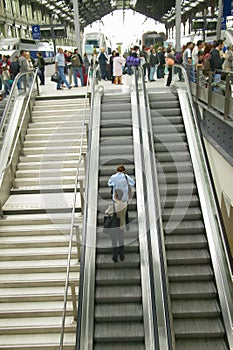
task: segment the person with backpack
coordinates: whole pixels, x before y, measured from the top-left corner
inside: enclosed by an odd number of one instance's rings
[[[78,80],[77,78],[79,74],[79,76],[81,81],[81,85],[84,86],[84,80],[82,68],[83,68],[83,60],[81,56],[78,52],[78,51],[77,47],[74,51],[73,55],[71,57],[71,63],[73,72],[73,76],[75,87],[78,87]]]
[[[37,52],[37,54],[38,60],[37,65],[39,69],[38,71],[38,75],[40,79],[40,85],[45,85],[45,61],[43,57],[41,52]]]
[[[218,86],[221,80],[221,73],[217,72],[214,71],[218,70],[222,70],[222,66],[225,59],[223,55],[221,58],[220,52],[223,48],[224,47],[224,43],[222,39],[218,39],[215,44],[215,46],[211,52],[210,55],[210,64],[212,72],[215,72],[213,78],[213,91],[218,92],[219,92],[219,86]]]
[[[10,65],[11,77],[12,80],[14,81],[15,78],[19,72],[19,57],[16,55]]]

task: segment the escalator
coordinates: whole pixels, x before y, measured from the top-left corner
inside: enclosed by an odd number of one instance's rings
[[[167,288],[171,303],[171,316],[173,328],[173,342],[176,350],[192,350],[201,349],[206,350],[211,349],[225,350],[229,349],[219,298],[208,242],[193,166],[179,99],[177,95],[165,90],[160,92],[149,92],[149,104],[158,178],[159,191],[160,195],[166,259],[168,284]]]
[[[144,334],[142,304],[139,249],[138,232],[136,195],[129,205],[130,230],[124,232],[125,248],[125,260],[117,263],[112,262],[112,253],[111,242],[108,236],[102,233],[103,229],[103,214],[108,204],[111,203],[111,196],[110,189],[107,185],[108,180],[111,175],[115,173],[118,165],[123,163],[130,177],[135,177],[134,153],[131,114],[131,103],[130,94],[122,95],[103,96],[101,107],[99,176],[98,205],[98,224],[96,266],[95,318],[94,343],[94,349],[131,349],[144,349]]]

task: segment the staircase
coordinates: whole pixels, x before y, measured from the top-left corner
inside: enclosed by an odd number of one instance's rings
[[[178,96],[167,91],[159,93],[150,93],[149,97],[156,158],[162,210],[162,215],[169,281],[168,291],[170,296],[174,339],[176,350],[211,350],[215,349],[222,350],[229,350],[226,338],[214,275],[198,194],[183,121]]]
[[[0,349],[11,350],[28,349],[52,350],[59,349],[62,318],[65,281],[71,217],[71,210],[73,203],[73,193],[76,171],[80,154],[84,100],[80,98],[58,99],[47,99],[37,98],[32,114],[32,119],[27,132],[15,179],[15,187],[11,189],[11,194],[3,208],[5,216],[0,222],[0,315]],[[73,350],[75,345],[76,329],[71,294],[71,290],[69,286],[64,343],[64,350]],[[70,282],[74,284],[76,289],[76,300],[78,296],[79,266],[77,251],[77,245],[73,243],[70,274]],[[75,218],[75,223],[82,231],[82,219],[80,199],[78,195]],[[80,180],[85,180],[83,160],[80,164]],[[84,147],[82,152],[86,151],[86,138],[84,134]]]

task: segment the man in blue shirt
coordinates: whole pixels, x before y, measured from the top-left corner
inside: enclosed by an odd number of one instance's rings
[[[57,72],[58,73],[60,78],[57,84],[57,90],[62,90],[61,85],[62,82],[64,82],[69,90],[70,89],[73,87],[71,87],[66,79],[64,72],[65,64],[65,57],[62,48],[59,48],[55,60],[55,72]]]
[[[111,176],[109,180],[108,181],[108,186],[112,186],[112,198],[114,202],[114,196],[115,190],[119,189],[122,190],[123,194],[122,199],[120,199],[124,202],[128,202],[129,200],[129,195],[128,190],[129,192],[129,187],[127,186],[131,186],[131,187],[135,186],[135,180],[128,175],[125,174],[125,168],[123,165],[119,165],[117,168],[117,173]]]

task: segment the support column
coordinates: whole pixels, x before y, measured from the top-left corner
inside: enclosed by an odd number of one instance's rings
[[[176,52],[180,52],[181,50],[181,0],[176,0],[176,15],[175,19],[176,33]]]
[[[216,33],[217,39],[221,39],[221,22],[223,14],[223,0],[219,0],[218,9],[218,15],[217,24]]]
[[[73,0],[74,16],[75,33],[76,45],[78,49],[78,51],[82,56],[81,47],[81,43],[80,30],[79,13],[79,5],[78,0]]]

